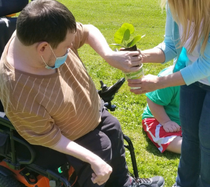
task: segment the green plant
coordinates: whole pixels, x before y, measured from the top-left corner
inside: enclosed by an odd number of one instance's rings
[[[128,23],[124,23],[116,32],[114,35],[114,41],[116,42],[110,45],[114,45],[120,47],[128,48],[133,46],[136,45],[137,42],[141,40],[145,35],[141,36],[139,35],[135,36],[132,40],[130,40],[131,34],[133,34],[135,29],[133,25]]]

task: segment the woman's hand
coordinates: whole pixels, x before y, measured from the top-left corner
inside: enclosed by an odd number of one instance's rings
[[[134,93],[135,94],[141,94],[164,88],[169,87],[176,86],[185,85],[185,83],[180,71],[178,72],[164,76],[158,77],[159,76],[149,75],[151,74],[142,77],[141,79],[129,79],[128,81],[128,85],[131,87],[141,87],[138,89],[131,89],[130,91]]]
[[[151,75],[147,75],[145,76],[144,76],[140,79],[128,79],[128,86],[133,87],[139,87],[139,89],[131,89],[130,91],[134,93],[135,94],[142,94],[156,90],[161,88],[159,84],[158,85],[158,81],[159,77],[157,76]]]

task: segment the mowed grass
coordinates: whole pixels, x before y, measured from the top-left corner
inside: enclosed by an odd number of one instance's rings
[[[114,43],[114,34],[121,25],[126,22],[134,25],[135,29],[133,36],[147,34],[137,45],[140,50],[151,48],[163,41],[166,15],[165,11],[162,11],[157,0],[114,0],[116,1],[108,0],[58,0],[67,6],[74,15],[77,21],[86,24],[92,24],[98,27],[107,40],[109,44]],[[155,175],[162,175],[165,179],[165,186],[168,187],[172,186],[175,181],[180,155],[168,152],[161,154],[153,144],[151,143],[142,130],[141,121],[141,117],[143,110],[146,105],[146,95],[135,95],[130,92],[126,82],[124,84],[116,95],[112,103],[117,105],[117,110],[111,113],[119,119],[124,133],[130,137],[134,145],[135,149],[137,164],[140,177],[151,177]],[[110,66],[94,51],[87,45],[86,45],[79,50],[80,56],[96,85],[97,89],[100,89],[100,85],[99,81],[101,80],[108,86],[110,86],[125,75],[122,72]],[[144,74],[158,74],[159,71],[167,66],[171,65],[171,62],[166,64],[156,64],[152,63],[144,65]],[[129,153],[126,149],[126,156],[128,163],[129,170],[132,172],[132,167]]]

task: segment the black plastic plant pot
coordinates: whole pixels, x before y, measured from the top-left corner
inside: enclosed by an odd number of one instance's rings
[[[138,50],[136,45],[133,46],[128,48],[121,49],[121,51],[137,51]],[[136,56],[137,56],[137,55],[136,54]]]
[[[121,49],[121,51],[137,51],[137,46],[135,44],[134,46],[127,48]]]

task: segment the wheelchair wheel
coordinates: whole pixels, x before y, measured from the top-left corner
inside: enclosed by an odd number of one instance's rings
[[[26,187],[26,186],[18,181],[12,176],[5,176],[0,173],[0,187]]]

